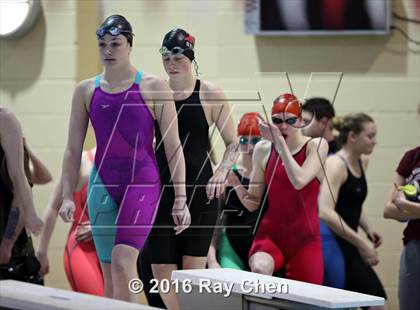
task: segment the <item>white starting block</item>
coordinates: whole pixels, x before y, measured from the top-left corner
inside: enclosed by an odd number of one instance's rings
[[[307,283],[227,268],[214,269],[181,270],[172,272],[172,283],[178,283],[178,299],[180,303],[181,309],[192,309],[196,310],[209,309],[249,310],[258,309],[278,309],[309,310],[332,309],[354,309],[365,306],[377,306],[384,305],[384,298]]]
[[[0,309],[12,309],[45,310],[56,310],[67,309],[72,310],[89,309],[96,310],[100,309],[115,310],[120,309],[135,310],[144,310],[159,309],[143,305],[107,298],[49,287],[11,280],[0,280]]]

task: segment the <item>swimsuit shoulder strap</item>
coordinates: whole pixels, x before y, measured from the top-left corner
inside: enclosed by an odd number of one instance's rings
[[[101,76],[99,75],[97,75],[95,79],[95,89],[100,87]]]
[[[143,74],[141,70],[137,70],[137,71],[134,82],[135,84],[139,85],[142,77],[142,73]]]

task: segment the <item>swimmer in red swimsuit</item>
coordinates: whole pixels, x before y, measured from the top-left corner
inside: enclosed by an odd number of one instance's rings
[[[286,277],[291,279],[318,284],[322,284],[323,278],[323,265],[318,213],[317,212],[317,200],[320,182],[323,176],[322,165],[326,158],[328,150],[328,145],[325,139],[321,138],[312,139],[302,135],[300,128],[302,123],[301,112],[301,106],[297,98],[290,94],[283,94],[274,100],[272,111],[272,125],[261,120],[260,127],[262,136],[267,140],[256,144],[253,156],[253,168],[249,190],[242,187],[236,192],[245,197],[245,207],[251,211],[255,211],[260,205],[261,199],[268,199],[269,207],[262,219],[257,231],[249,253],[249,264],[253,272],[270,275],[284,267],[286,271]],[[262,196],[267,185],[267,197]]]

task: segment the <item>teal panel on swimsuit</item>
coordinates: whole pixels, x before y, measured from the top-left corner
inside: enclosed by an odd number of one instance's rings
[[[115,242],[116,228],[116,221],[119,209],[118,206],[109,194],[98,173],[95,163],[89,176],[88,189],[88,206],[93,238],[99,260],[103,263],[111,263],[112,251]]]
[[[222,268],[229,268],[241,270],[245,270],[245,267],[241,260],[231,245],[225,233],[221,236],[221,237],[218,254],[218,259]]]

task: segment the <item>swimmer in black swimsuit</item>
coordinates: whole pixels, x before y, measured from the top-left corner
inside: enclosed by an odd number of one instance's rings
[[[160,51],[165,69],[169,77],[169,84],[174,93],[174,97],[178,114],[178,127],[186,164],[186,176],[187,202],[191,215],[191,226],[181,234],[175,236],[170,208],[176,198],[174,193],[165,156],[160,133],[156,129],[156,155],[160,171],[162,193],[158,213],[147,246],[143,251],[150,251],[149,256],[151,260],[154,277],[160,280],[169,279],[173,270],[178,269],[177,262],[181,265],[183,269],[201,269],[206,267],[207,255],[218,213],[217,199],[224,188],[226,179],[230,169],[239,154],[235,130],[228,102],[220,88],[214,84],[207,81],[197,79],[192,73],[192,63],[196,64],[194,54],[194,37],[181,29],[173,29],[165,35]],[[210,160],[207,151],[209,147],[208,142],[209,128],[212,124],[216,125],[226,146],[223,160],[213,174]],[[168,309],[180,308],[173,290],[168,294],[160,294]],[[142,264],[148,263],[143,260]]]

